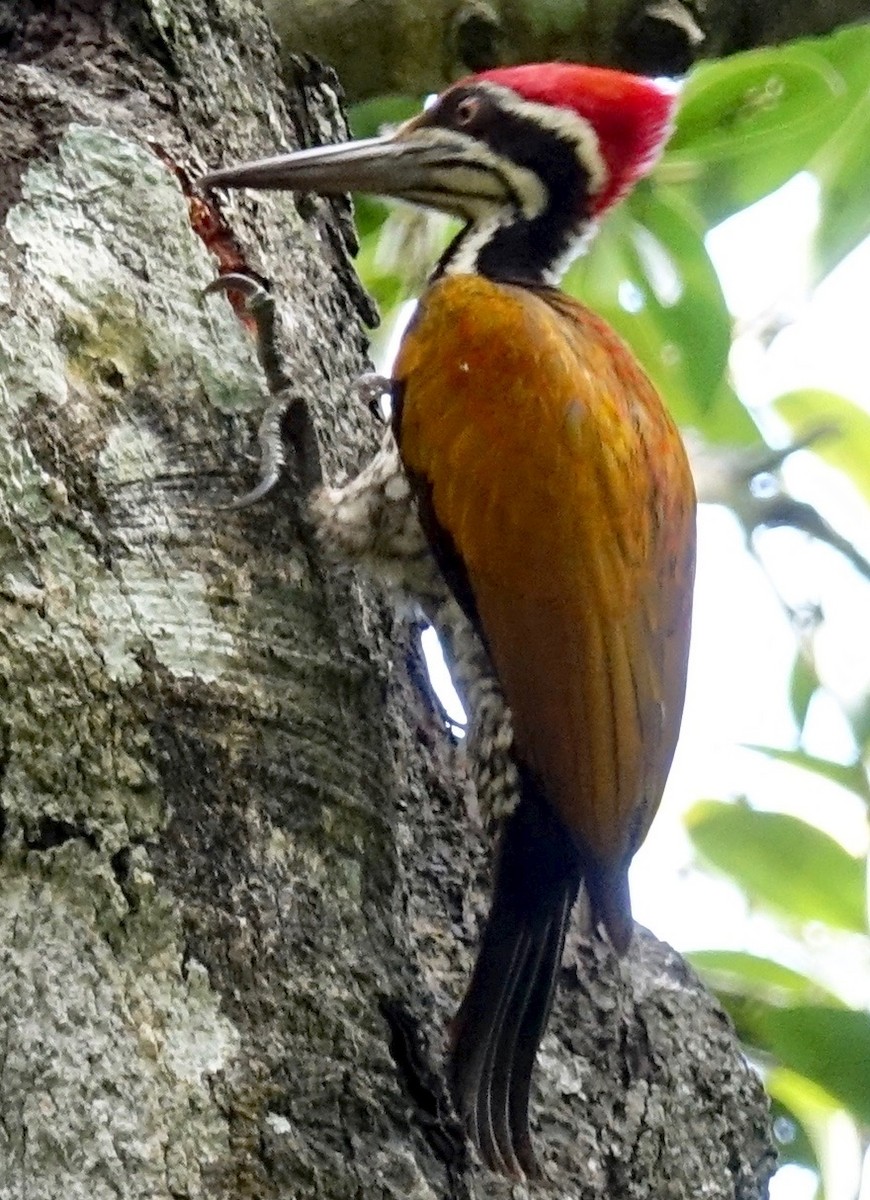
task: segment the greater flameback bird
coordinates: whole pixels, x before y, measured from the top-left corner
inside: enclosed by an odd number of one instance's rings
[[[572,906],[583,883],[594,925],[603,926],[617,951],[626,951],[633,931],[626,871],[659,805],[678,735],[684,696],[694,570],[695,496],[681,438],[656,391],[624,344],[598,315],[554,288],[557,277],[597,221],[651,168],[668,134],[675,99],[671,87],[619,72],[563,63],[494,69],[455,83],[421,114],[384,137],[303,151],[214,172],[204,186],[377,193],[459,216],[464,226],[442,256],[404,336],[392,374],[393,427],[374,463],[345,488],[316,490],[310,507],[323,537],[353,557],[376,562],[415,591],[448,639],[470,707],[469,754],[482,805],[501,818],[492,903],[472,978],[451,1028],[450,1085],[458,1112],[487,1165],[516,1176],[537,1171],[527,1121],[534,1058],[547,1023]]]

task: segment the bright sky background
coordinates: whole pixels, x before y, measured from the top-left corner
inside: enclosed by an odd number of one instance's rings
[[[695,868],[681,816],[696,799],[746,795],[760,807],[791,812],[815,823],[856,853],[867,853],[867,816],[859,800],[814,778],[809,788],[799,772],[741,748],[746,741],[793,748],[797,736],[784,685],[795,656],[795,639],[769,579],[756,560],[747,553],[736,521],[726,510],[705,505],[699,514],[699,556],[693,641],[686,708],[680,744],[662,808],[631,870],[635,918],[678,949],[743,948],[806,969],[771,919],[750,912],[738,889]],[[773,195],[715,229],[707,240],[731,310],[747,334],[736,342],[731,367],[745,402],[760,407],[782,392],[801,387],[824,387],[870,407],[870,240],[857,249],[812,295],[808,294],[806,250],[817,212],[817,188],[811,176],[801,175]],[[827,619],[816,643],[818,664],[826,683],[845,704],[867,692],[870,679],[870,586],[830,550],[791,530],[765,532],[760,542],[767,571],[791,603],[821,603]],[[790,487],[827,517],[870,558],[868,513],[855,494],[807,453],[794,455],[784,471]],[[853,739],[834,694],[813,701],[803,748],[819,755],[847,760],[854,755]],[[842,947],[814,946],[814,967],[849,1003],[866,1003],[870,966],[865,945],[863,970],[844,974]],[[826,1200],[856,1200],[858,1146],[847,1128],[838,1141],[839,1173]],[[779,1172],[771,1191],[772,1200],[812,1200],[816,1181],[810,1173],[791,1166]],[[792,321],[765,351],[750,329],[772,312]],[[427,642],[434,676],[450,709],[449,685],[433,634]],[[870,1200],[870,1178],[860,1195]]]
[[[636,914],[660,936],[682,948],[722,945],[771,953],[769,934],[757,920],[746,926],[742,898],[704,877],[693,879],[690,905],[682,887],[662,887],[663,863],[672,879],[685,869],[690,854],[679,816],[693,798],[749,794],[764,808],[783,808],[822,826],[853,852],[867,852],[867,820],[862,804],[831,784],[825,791],[826,807],[819,812],[820,782],[813,780],[810,796],[801,794],[802,774],[739,748],[744,741],[791,747],[797,735],[783,686],[795,655],[795,639],[767,576],[744,548],[741,530],[726,509],[703,507],[699,519],[699,561],[691,667],[682,736],[664,807],[636,861],[633,880]],[[714,230],[707,241],[733,313],[744,324],[771,310],[794,314],[794,320],[765,353],[751,336],[736,344],[733,365],[737,386],[747,401],[759,405],[794,387],[823,386],[870,406],[870,241],[863,244],[809,297],[804,296],[802,267],[815,207],[815,185],[808,176],[799,176],[782,190]],[[826,681],[845,702],[866,693],[870,679],[870,639],[867,635],[870,588],[836,553],[791,530],[762,533],[759,541],[768,571],[791,602],[821,603],[827,621],[817,640],[818,661]],[[806,452],[787,464],[786,477],[796,492],[818,506],[870,557],[866,507]],[[806,731],[805,749],[820,755],[847,760],[855,755],[851,733],[833,696],[815,700]]]
[[[661,812],[632,869],[632,890],[637,918],[678,948],[743,948],[804,968],[771,920],[751,914],[737,889],[694,870],[680,814],[697,798],[747,795],[760,807],[791,812],[823,828],[854,853],[867,853],[867,814],[857,798],[814,779],[809,787],[801,773],[740,748],[744,741],[794,747],[796,734],[784,687],[795,653],[794,637],[768,579],[756,561],[746,553],[737,522],[722,508],[701,510],[696,615],[686,710],[680,746]],[[771,311],[793,319],[766,351],[751,333],[737,340],[731,362],[736,382],[744,401],[758,406],[791,389],[814,386],[836,391],[870,409],[870,240],[858,248],[810,296],[806,289],[806,247],[815,219],[817,196],[814,179],[803,174],[772,196],[714,230],[707,240],[732,312],[747,328]],[[870,687],[870,586],[834,552],[791,530],[766,532],[759,543],[768,572],[791,603],[819,603],[827,619],[816,639],[817,666],[832,692],[813,701],[803,748],[822,756],[850,761],[856,749],[839,704],[858,700]],[[785,477],[796,494],[815,505],[869,558],[870,534],[866,508],[847,484],[808,454],[798,454],[785,466]],[[819,943],[813,966],[851,1004],[866,1004],[870,964],[866,940],[855,971],[844,970],[843,947]],[[850,1127],[837,1133],[829,1200],[870,1197],[870,1171],[860,1186],[858,1146]],[[816,1177],[797,1167],[780,1170],[771,1188],[771,1200],[812,1200]]]

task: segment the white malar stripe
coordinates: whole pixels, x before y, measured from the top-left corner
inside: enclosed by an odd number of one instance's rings
[[[502,214],[494,214],[483,220],[476,222],[461,236],[458,247],[448,258],[443,272],[448,275],[476,274],[478,269],[478,260],[481,250],[489,243],[496,232],[503,223]]]
[[[499,228],[510,223],[503,211],[482,220],[473,222],[463,236],[458,248],[448,259],[444,269],[444,275],[475,274],[478,270],[478,259],[481,251],[492,239]],[[541,278],[544,283],[554,287],[558,285],[568,267],[579,256],[584,253],[597,228],[597,222],[587,221],[575,236],[569,235],[563,250],[551,264],[544,269]]]
[[[569,238],[563,251],[544,272],[542,278],[544,283],[554,287],[558,286],[567,269],[574,260],[585,253],[598,228],[597,221],[591,220],[584,224],[580,231],[576,236]]]
[[[591,196],[597,195],[608,181],[609,171],[601,153],[597,135],[591,123],[571,109],[525,100],[511,89],[488,81],[482,81],[476,86],[492,95],[503,109],[531,121],[573,145],[578,158],[588,174],[588,191]]]
[[[522,215],[530,221],[544,211],[548,201],[548,193],[536,173],[492,152],[481,143],[475,143],[476,160],[492,168],[492,173],[485,175],[478,169],[451,166],[433,172],[434,180],[441,181],[445,191],[457,191],[467,207],[475,207],[480,212],[492,212],[494,206],[503,209],[510,198],[505,192],[500,176],[507,178],[513,191],[519,199]]]
[[[543,212],[549,201],[547,190],[536,173],[493,151],[482,141],[458,131],[434,129],[416,131],[415,142],[421,165],[427,165],[426,150],[431,151],[430,173],[443,190],[443,196],[422,186],[404,194],[412,202],[434,206],[467,218],[471,215],[476,220],[512,202],[513,197],[506,192],[500,177],[506,178],[519,201],[522,216],[531,221]],[[448,149],[454,158],[468,157],[467,169],[460,161],[440,168],[439,157]],[[460,195],[455,203],[450,202],[450,192],[458,191],[457,182],[464,182],[470,194]]]

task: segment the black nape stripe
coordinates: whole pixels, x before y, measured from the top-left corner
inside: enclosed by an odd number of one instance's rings
[[[474,259],[466,268],[492,278],[538,283],[547,280],[589,221],[589,174],[576,141],[536,121],[534,117],[503,106],[496,95],[472,85],[454,90],[427,114],[432,124],[456,129],[460,124],[456,116],[462,101],[472,96],[477,102],[472,121],[461,123],[461,128],[500,158],[537,175],[548,199],[542,212],[530,218],[523,213],[522,198],[507,169],[489,163],[486,168],[496,174],[510,199],[488,239],[476,249]],[[476,228],[471,220],[440,260],[436,274],[448,273]]]

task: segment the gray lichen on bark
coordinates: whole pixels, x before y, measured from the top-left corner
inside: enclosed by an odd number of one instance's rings
[[[1,975],[5,1017],[0,1076],[4,1117],[0,1128],[1,1196],[73,1200],[101,1200],[121,1196],[205,1195],[203,1172],[228,1157],[228,1126],[211,1093],[211,1081],[238,1053],[239,1035],[223,1014],[202,966],[190,960],[182,970],[180,922],[165,898],[156,893],[147,865],[131,862],[130,876],[142,901],[134,914],[109,867],[80,839],[72,839],[48,852],[32,852],[18,869],[6,870],[0,902]]]
[[[185,519],[164,502],[151,480],[171,480],[177,449],[168,429],[161,438],[139,405],[116,406],[117,394],[162,385],[178,413],[176,437],[185,430],[185,409],[202,391],[219,404],[254,405],[258,392],[250,352],[228,312],[203,311],[198,291],[212,274],[207,253],[191,232],[186,206],[172,176],[144,147],[109,130],[71,125],[53,161],[32,165],[23,182],[23,198],[7,213],[7,316],[3,328],[3,489],[2,606],[4,885],[0,906],[0,986],[4,1002],[0,1194],[51,1197],[202,1194],[202,1170],[227,1155],[228,1129],[210,1091],[211,1076],[234,1059],[240,1038],[194,959],[184,964],[181,923],[169,897],[156,886],[144,847],[169,816],[154,762],[148,705],[142,704],[143,653],[170,677],[217,681],[239,660],[230,624],[212,617],[211,583],[193,561],[180,568],[165,552],[185,541]]]
[[[307,539],[292,486],[258,511],[228,516],[212,507],[250,484],[255,413],[267,399],[249,340],[224,299],[200,296],[217,265],[191,227],[187,201],[167,160],[189,167],[266,152],[280,140],[330,140],[340,126],[334,79],[310,64],[296,64],[295,92],[284,98],[257,5],[166,0],[101,13],[69,3],[58,42],[35,5],[18,6],[0,85],[10,163],[0,247],[0,1021],[0,1200],[101,1197],[505,1197],[514,1185],[468,1172],[468,1155],[447,1110],[438,1068],[443,1031],[469,969],[485,891],[486,843],[466,813],[450,746],[405,677],[406,641],[383,602],[352,576],[333,574]],[[669,951],[645,934],[622,966],[601,946],[574,946],[539,1072],[538,1110],[551,1176],[537,1196],[761,1197],[770,1168],[764,1099],[718,1009]],[[265,196],[228,202],[224,212],[248,263],[274,282],[290,375],[315,408],[327,470],[334,479],[376,443],[369,415],[345,404],[346,386],[363,365],[361,319],[369,309],[347,263],[352,238],[346,205]]]
[[[243,431],[230,414],[222,437],[212,412],[231,414],[264,403],[251,345],[225,302],[206,303],[200,294],[216,266],[191,228],[186,201],[166,165],[136,137],[135,124],[121,106],[113,115],[120,131],[68,121],[49,159],[34,161],[23,174],[5,220],[3,289],[2,538],[3,816],[4,887],[0,977],[4,1027],[0,1090],[0,1196],[209,1195],[232,1161],[233,1104],[218,1103],[214,1076],[237,1059],[242,1039],[187,944],[184,918],[166,870],[158,881],[153,842],[178,815],[162,772],[182,791],[198,783],[178,774],[179,723],[166,720],[173,702],[185,713],[193,693],[214,689],[210,701],[292,727],[309,745],[311,791],[321,775],[349,799],[353,785],[332,768],[342,752],[327,742],[335,696],[308,706],[307,722],[291,721],[324,669],[362,697],[348,704],[360,710],[373,685],[359,686],[361,648],[352,634],[343,652],[327,652],[315,598],[296,609],[297,627],[270,641],[277,608],[292,610],[293,590],[311,593],[308,556],[296,538],[284,549],[277,578],[252,585],[240,523],[225,537],[213,506],[228,464],[238,460]],[[359,875],[351,856],[328,872],[322,856],[282,847],[280,830],[269,830],[267,845],[275,860],[359,912]],[[69,91],[48,72],[21,66],[6,83],[21,95]],[[178,870],[180,882],[214,851],[206,842]],[[216,765],[198,739],[197,770],[214,778]],[[333,297],[315,270],[307,294],[320,283],[326,305]],[[272,656],[272,670],[257,672],[255,659]],[[356,335],[346,356],[359,369]],[[229,721],[216,737],[226,749]],[[319,376],[336,370],[340,351]]]

